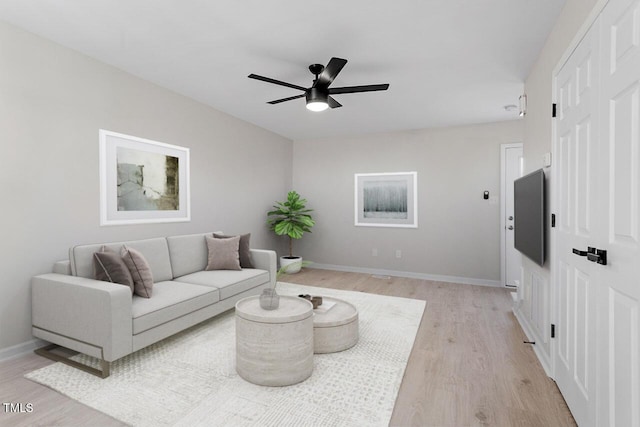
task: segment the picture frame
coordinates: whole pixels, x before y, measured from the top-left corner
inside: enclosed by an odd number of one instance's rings
[[[189,183],[190,171],[190,152],[188,148],[183,147],[100,129],[99,134],[100,210],[100,226],[131,224],[175,222],[190,222],[190,187]]]
[[[418,228],[417,193],[417,172],[374,173],[355,173],[355,226],[380,227]]]

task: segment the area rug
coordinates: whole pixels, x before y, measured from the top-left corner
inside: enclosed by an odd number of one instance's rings
[[[388,426],[397,395],[425,306],[425,301],[305,286],[287,283],[278,283],[278,292],[283,295],[307,294],[332,296],[349,301],[357,307],[359,312],[360,340],[353,348],[339,353],[315,355],[313,375],[303,383],[287,387],[267,387],[251,384],[239,377],[235,370],[235,322],[233,310],[114,362],[110,376],[104,380],[58,362],[30,373],[24,376],[127,424],[143,426]],[[97,365],[96,359],[78,354],[80,362]]]

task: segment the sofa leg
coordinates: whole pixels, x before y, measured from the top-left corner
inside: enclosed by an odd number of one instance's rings
[[[56,344],[50,344],[50,345],[34,350],[35,353],[48,359],[63,363],[104,379],[110,375],[110,367],[111,363],[103,359],[100,360],[101,366],[100,370],[73,360],[66,356],[55,353],[52,350],[63,347]]]

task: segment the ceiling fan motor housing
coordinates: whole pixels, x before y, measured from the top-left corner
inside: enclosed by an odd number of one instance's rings
[[[321,102],[328,103],[328,94],[326,90],[323,90],[319,88],[312,87],[306,91],[306,99],[308,103],[311,102]]]

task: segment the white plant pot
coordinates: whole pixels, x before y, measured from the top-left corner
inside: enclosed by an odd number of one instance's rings
[[[288,274],[292,274],[297,273],[301,270],[302,264],[302,257],[295,257],[281,256],[280,259],[280,267],[284,269],[284,273]]]

